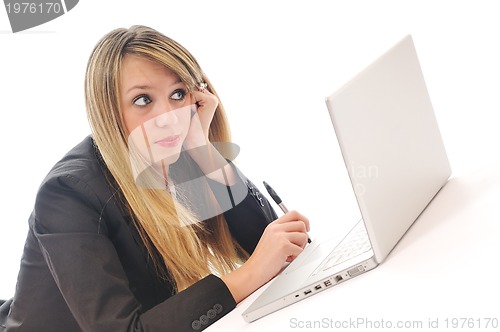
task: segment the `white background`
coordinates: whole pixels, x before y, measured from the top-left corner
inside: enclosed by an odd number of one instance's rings
[[[496,1],[448,1],[432,0],[358,1],[354,0],[306,1],[154,1],[80,0],[79,4],[64,16],[24,32],[12,34],[5,10],[0,7],[0,143],[0,212],[0,300],[13,295],[29,217],[39,183],[52,166],[68,150],[89,133],[83,98],[83,81],[86,62],[93,47],[100,37],[114,28],[143,23],[157,29],[181,43],[193,53],[215,86],[228,113],[234,140],[242,149],[237,164],[262,189],[263,179],[273,185],[288,207],[299,210],[311,219],[313,237],[334,232],[355,220],[358,214],[324,100],[331,93],[407,34],[412,34],[455,176],[499,167],[497,116],[499,109],[500,74],[499,9]]]

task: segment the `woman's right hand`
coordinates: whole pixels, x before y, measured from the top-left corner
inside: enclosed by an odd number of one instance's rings
[[[310,227],[308,219],[296,211],[290,211],[267,226],[253,253],[245,264],[251,265],[254,277],[261,281],[263,284],[275,277],[282,268],[284,263],[293,261],[303,250],[307,244],[308,238],[307,233]]]
[[[267,226],[262,235],[253,253],[249,258],[238,270],[234,271],[229,274],[222,277],[232,294],[236,302],[240,301],[276,276],[282,268],[285,262],[291,262],[301,253],[308,242],[309,221],[306,217],[295,211],[290,211]]]

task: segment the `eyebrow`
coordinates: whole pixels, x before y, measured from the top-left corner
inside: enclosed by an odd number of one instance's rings
[[[124,93],[128,94],[131,91],[135,89],[138,89],[145,90],[151,87],[147,85],[135,85],[131,87]]]
[[[151,86],[147,85],[135,85],[131,87],[124,93],[127,94],[131,91],[135,89],[145,90],[149,88],[151,88]],[[181,79],[179,77],[179,79],[175,81],[172,85],[172,86],[180,83],[183,83]]]

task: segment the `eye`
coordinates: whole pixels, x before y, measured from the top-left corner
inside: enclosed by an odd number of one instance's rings
[[[145,106],[153,101],[146,95],[142,95],[137,97],[133,100],[133,103],[138,106]]]
[[[183,89],[179,89],[175,91],[174,91],[172,95],[169,97],[173,100],[184,100],[184,99],[186,95],[186,91]]]

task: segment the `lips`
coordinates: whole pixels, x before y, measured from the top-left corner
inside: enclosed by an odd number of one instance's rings
[[[155,145],[156,144],[162,147],[175,147],[179,144],[180,140],[180,135],[172,135],[167,137],[166,137],[159,140],[155,141]]]

